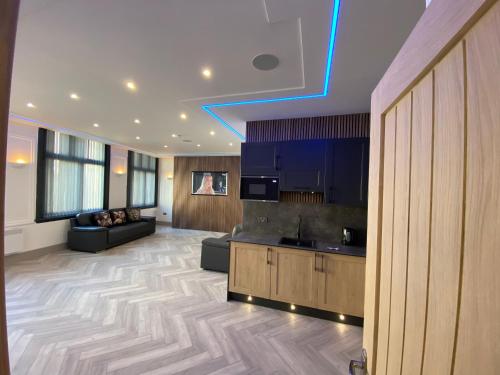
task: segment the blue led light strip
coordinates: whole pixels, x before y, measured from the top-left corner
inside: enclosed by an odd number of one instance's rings
[[[284,97],[278,98],[258,99],[252,100],[202,105],[201,108],[226,128],[232,132],[243,141],[245,141],[245,137],[227,122],[214,112],[211,109],[226,107],[270,103],[320,98],[327,97],[329,90],[329,86],[332,70],[332,63],[334,51],[337,28],[340,6],[340,0],[334,0],[334,6],[332,14],[332,18],[329,44],[323,89],[322,93],[298,96]]]

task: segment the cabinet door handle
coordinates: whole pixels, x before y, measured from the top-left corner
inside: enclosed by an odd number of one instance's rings
[[[363,186],[365,182],[363,180],[364,170],[363,165],[364,167],[364,163],[365,151],[364,144],[362,144],[362,148],[361,165],[361,173],[360,190],[360,194],[359,198],[361,203],[363,200]]]
[[[273,258],[270,259],[270,254],[272,258],[271,248],[268,248],[267,251],[267,264],[269,265],[273,264],[272,263],[271,259]]]
[[[319,188],[320,184],[320,180],[321,172],[322,171],[318,170],[317,175],[317,185]]]
[[[319,271],[317,265],[317,259],[318,255],[316,252],[314,255],[314,271],[317,272]]]
[[[321,271],[319,271],[323,273],[325,272],[324,265],[324,256],[323,254],[319,255],[321,256]]]

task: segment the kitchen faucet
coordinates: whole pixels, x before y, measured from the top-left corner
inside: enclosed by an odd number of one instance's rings
[[[297,237],[300,241],[301,237],[301,225],[302,219],[300,215],[298,215],[297,233]]]

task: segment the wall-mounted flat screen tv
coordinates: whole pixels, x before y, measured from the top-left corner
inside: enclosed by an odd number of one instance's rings
[[[192,171],[192,195],[208,195],[223,196],[227,196],[227,192],[228,172],[200,171]]]

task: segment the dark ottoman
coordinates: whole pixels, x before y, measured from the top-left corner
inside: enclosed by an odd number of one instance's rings
[[[221,272],[228,273],[229,267],[229,254],[230,242],[229,242],[232,235],[228,234],[220,238],[207,238],[202,241],[201,264],[201,268],[208,270],[216,271]]]

